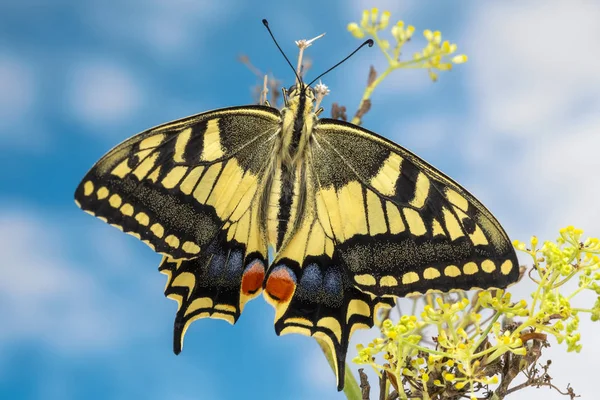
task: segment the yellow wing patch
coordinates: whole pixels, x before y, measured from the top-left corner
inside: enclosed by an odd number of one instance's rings
[[[398,154],[391,153],[387,159],[386,159],[376,175],[370,180],[370,185],[380,193],[385,196],[392,196],[395,192],[395,188],[389,184],[396,181],[400,177],[402,159]]]

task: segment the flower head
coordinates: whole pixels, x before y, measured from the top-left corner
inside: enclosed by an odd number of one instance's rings
[[[325,36],[325,33],[323,33],[309,40],[305,39],[302,39],[294,42],[300,49],[305,49],[311,46],[313,42],[322,37]]]
[[[314,86],[314,91],[316,96],[315,109],[318,109],[323,98],[330,93],[330,91],[326,85],[324,85],[320,80],[318,84]]]

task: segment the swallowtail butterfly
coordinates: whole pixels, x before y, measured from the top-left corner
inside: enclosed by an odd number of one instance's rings
[[[186,331],[192,321],[203,318],[219,318],[235,324],[248,301],[261,294],[275,309],[276,334],[298,333],[319,338],[330,346],[336,366],[339,391],[343,388],[345,358],[350,337],[355,329],[371,327],[378,308],[393,306],[396,297],[433,291],[449,291],[475,288],[506,287],[520,276],[517,259],[508,236],[493,215],[463,187],[408,150],[364,128],[342,121],[317,117],[314,89],[297,75],[296,85],[284,93],[285,105],[281,110],[267,105],[252,105],[208,111],[147,130],[114,147],[93,166],[75,191],[76,204],[85,211],[139,239],[164,256],[158,270],[167,275],[165,295],[179,303],[174,326],[174,352],[181,352]]]

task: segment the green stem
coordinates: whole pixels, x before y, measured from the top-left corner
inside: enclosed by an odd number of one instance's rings
[[[396,369],[394,374],[398,383],[399,388],[398,392],[399,396],[402,400],[409,400],[403,388],[404,386],[402,378],[402,372],[406,362],[405,351],[404,353],[403,343],[400,339],[397,344],[397,354],[398,356],[396,364]]]
[[[393,59],[397,61],[399,60],[402,47],[405,42],[399,42],[396,46],[393,52]]]
[[[362,400],[362,393],[358,383],[351,370],[348,364],[346,364],[345,369],[344,389],[343,390],[345,395],[347,399],[352,400]],[[335,375],[338,373],[335,369],[335,364],[330,349],[326,343],[318,339],[316,339],[328,362]]]
[[[383,46],[381,41],[375,32],[366,31],[374,38],[374,40],[381,49],[385,56],[388,62],[388,68],[380,75],[376,79],[373,83],[367,86],[359,104],[359,111],[364,103],[364,102],[370,98],[373,91],[389,73],[396,69],[403,68],[423,68],[425,63],[432,58],[440,54],[433,54],[418,60],[413,59],[411,60],[400,62],[390,56],[387,51]],[[350,122],[357,125],[360,123],[360,118],[354,117]]]
[[[581,286],[577,289],[570,295],[567,298],[569,301],[578,294],[582,291],[588,288],[589,285],[583,285],[585,286]]]
[[[413,302],[411,311],[410,315],[414,315],[416,314],[417,304],[419,299],[418,298],[416,299],[412,299],[412,303]]]
[[[403,341],[399,342],[401,346],[403,345],[407,345],[423,352],[437,355],[449,358],[453,358],[453,356],[448,353],[439,351],[429,348],[424,347],[419,345],[408,342],[401,342]]]
[[[376,31],[372,31],[374,32],[370,32],[374,39],[374,40],[378,46],[382,51],[386,57],[386,60],[387,58],[389,64],[391,64],[393,63],[393,59],[392,58],[388,53],[387,48],[386,50],[378,36]]]
[[[452,321],[452,315],[450,315],[446,317],[448,318],[444,318],[447,327],[454,341],[454,342],[458,344],[460,340],[458,336],[453,322]]]
[[[500,313],[496,312],[492,319],[488,324],[488,325],[484,331],[480,334],[480,337],[478,341],[473,345],[473,349],[477,349],[481,344],[488,336],[494,324],[500,317]]]
[[[502,348],[497,345],[472,355],[471,359],[476,359],[493,352],[497,352],[502,350]],[[487,363],[489,363],[499,356],[503,354],[507,351],[509,351],[509,347],[506,347],[503,352],[496,356],[492,358],[491,357],[487,359]]]
[[[573,272],[572,272],[566,277],[563,280],[553,284],[551,288],[551,289],[555,289],[561,286],[571,279],[574,276],[580,271],[580,267],[576,266],[574,266]]]
[[[535,309],[536,304],[539,297],[540,292],[546,283],[547,280],[550,274],[550,269],[547,269],[543,276],[541,278],[540,282],[535,291],[532,297],[533,297],[532,303],[531,305],[529,314],[532,316],[534,315]]]
[[[380,74],[372,84],[367,86],[359,104],[359,111],[362,106],[366,100],[370,98],[372,93],[375,88],[393,69],[390,65],[381,75]],[[351,121],[351,123],[356,124],[360,124],[360,118],[354,117]]]
[[[528,318],[523,322],[511,333],[511,337],[519,336],[520,337],[522,331],[528,327],[534,326],[536,329],[541,325],[537,324],[536,323],[536,319],[532,316]]]
[[[535,325],[536,331],[538,331],[545,332],[556,337],[557,339],[561,339],[562,340],[566,339],[566,336],[555,331],[550,327],[542,325],[537,325],[536,327]]]
[[[571,308],[571,310],[575,312],[580,312],[591,313],[594,311],[591,309],[573,308]]]

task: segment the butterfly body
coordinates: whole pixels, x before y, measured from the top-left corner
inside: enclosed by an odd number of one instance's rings
[[[519,277],[517,259],[508,237],[492,214],[461,186],[407,150],[367,130],[345,122],[318,118],[313,90],[301,84],[289,92],[283,110],[265,106],[244,106],[211,111],[149,129],[118,145],[98,161],[78,186],[74,197],[79,207],[141,240],[164,256],[159,269],[168,276],[165,294],[179,303],[174,328],[174,352],[181,352],[184,334],[192,321],[208,317],[236,323],[246,303],[262,292],[275,309],[276,334],[297,333],[317,337],[331,348],[337,372],[339,390],[343,387],[345,358],[349,339],[355,329],[371,327],[378,308],[393,306],[396,297],[419,293],[507,286]],[[269,260],[269,246],[274,250]]]
[[[294,230],[303,216],[307,185],[302,176],[306,166],[306,150],[309,145],[313,129],[318,120],[314,111],[314,96],[311,88],[299,90],[294,87],[289,91],[289,100],[281,112],[281,122],[273,148],[273,153],[268,170],[273,178],[265,183],[265,194],[269,194],[263,203],[263,215],[271,215],[273,218],[266,218],[269,245],[273,247],[275,251],[282,246],[284,238]],[[290,218],[293,210],[294,217]]]

